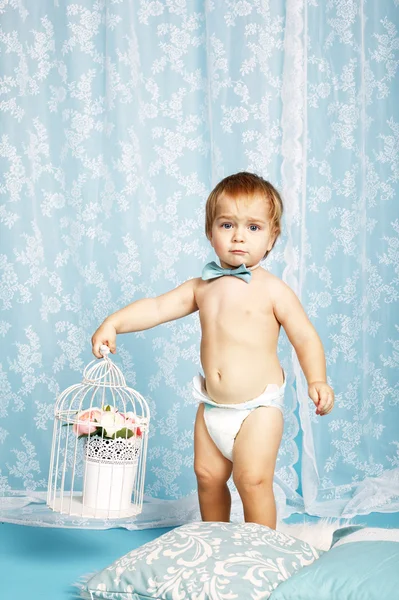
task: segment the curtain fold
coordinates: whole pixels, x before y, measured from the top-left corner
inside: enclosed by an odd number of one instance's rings
[[[395,202],[398,182],[397,35],[398,7],[390,0],[367,4],[360,0],[334,0],[326,5],[313,1],[225,0],[221,2],[79,1],[58,3],[43,0],[34,7],[15,2],[0,8],[0,225],[1,377],[0,426],[0,519],[47,526],[76,526],[77,520],[47,510],[45,502],[55,398],[65,388],[80,381],[85,364],[91,360],[91,334],[108,314],[141,297],[158,295],[199,274],[204,263],[215,258],[204,234],[204,207],[208,193],[220,178],[243,169],[259,173],[281,189],[285,207],[283,235],[263,266],[283,279],[298,294],[326,349],[328,377],[336,392],[336,407],[329,417],[317,418],[296,356],[283,331],[279,343],[279,356],[287,378],[285,429],[276,469],[275,490],[280,518],[296,512],[335,516],[399,509],[398,408],[398,213]],[[143,514],[135,521],[79,521],[81,527],[125,526],[130,528],[173,525],[199,518],[193,463],[193,429],[196,407],[190,391],[192,377],[200,370],[198,314],[151,330],[118,338],[116,361],[129,383],[148,400],[152,416]],[[233,487],[233,519],[243,518],[238,496]]]

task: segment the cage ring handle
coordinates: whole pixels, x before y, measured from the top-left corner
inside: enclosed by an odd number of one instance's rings
[[[102,344],[99,349],[99,351],[103,358],[106,358],[110,352],[110,350],[108,346],[104,344]]]

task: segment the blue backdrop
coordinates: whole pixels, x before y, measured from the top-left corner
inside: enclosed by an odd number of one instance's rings
[[[3,519],[68,525],[68,519],[50,515],[43,502],[47,485],[54,401],[61,390],[79,381],[85,364],[91,360],[91,334],[108,314],[142,296],[158,295],[199,274],[205,261],[214,258],[204,234],[204,208],[207,194],[220,178],[243,169],[260,173],[280,189],[285,203],[284,233],[264,266],[287,281],[300,297],[326,348],[329,381],[336,391],[336,408],[327,418],[316,417],[299,364],[284,334],[278,351],[287,376],[286,424],[276,472],[276,492],[281,515],[303,510],[316,515],[349,515],[399,510],[398,374],[399,338],[398,300],[399,296],[398,135],[398,3],[394,0],[367,2],[360,0],[215,1],[156,0],[40,0],[34,3],[21,0],[0,6],[0,200],[0,290],[1,312],[0,489]],[[190,381],[199,369],[199,319],[196,315],[149,331],[118,337],[117,361],[130,385],[147,397],[153,415],[145,487],[149,507],[141,526],[186,518],[197,514],[193,468],[193,425],[196,407],[190,395]]]

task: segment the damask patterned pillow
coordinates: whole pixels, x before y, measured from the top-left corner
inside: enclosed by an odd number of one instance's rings
[[[146,599],[185,600],[261,600],[269,598],[275,588],[301,568],[314,562],[323,553],[307,543],[262,525],[246,523],[194,522],[175,529],[123,556],[88,581],[81,593],[81,598],[111,600],[141,600]]]

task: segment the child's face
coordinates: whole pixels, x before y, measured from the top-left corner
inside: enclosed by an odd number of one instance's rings
[[[260,196],[235,198],[222,194],[217,202],[215,219],[212,227],[211,238],[211,243],[220,260],[222,268],[232,268],[237,267],[244,263],[248,267],[258,264],[262,259],[267,251],[271,250],[274,241],[270,234],[268,208],[264,197]]]

